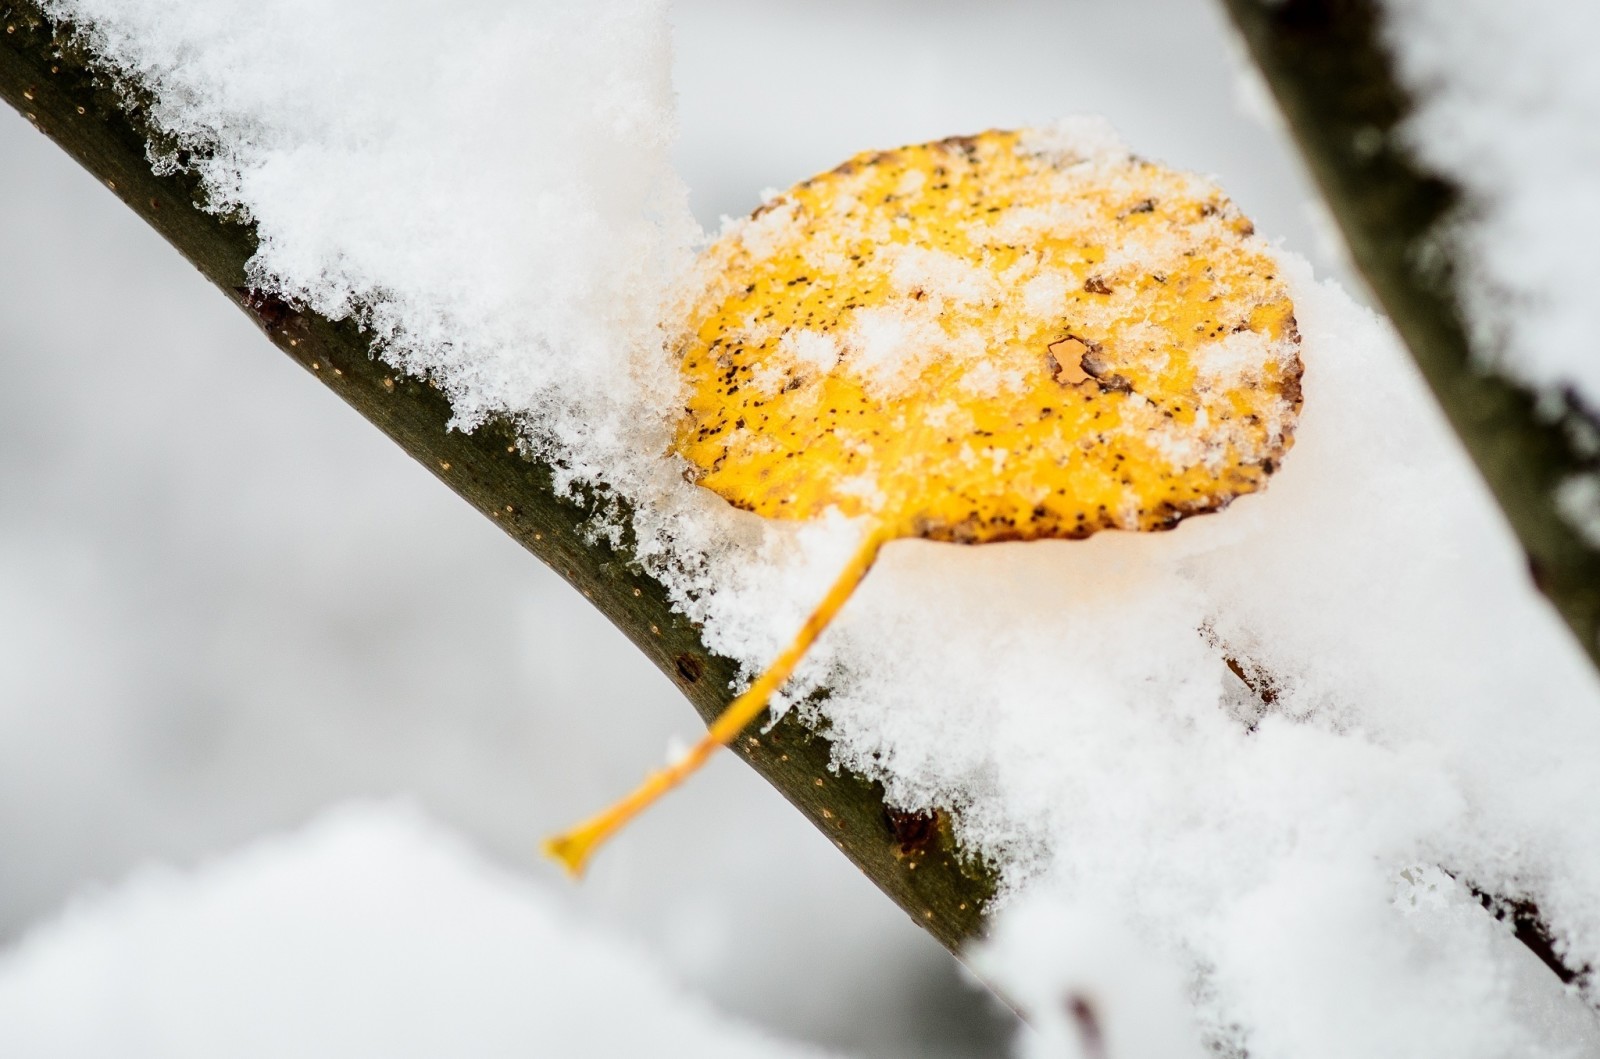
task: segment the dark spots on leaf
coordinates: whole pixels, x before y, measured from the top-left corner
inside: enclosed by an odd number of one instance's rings
[[[1080,363],[1081,368],[1087,377],[1093,378],[1100,387],[1101,392],[1132,393],[1133,389],[1130,381],[1125,377],[1113,372],[1110,364],[1100,347],[1096,346],[1083,354]]]
[[[1279,391],[1285,399],[1296,406],[1300,405],[1303,399],[1302,384],[1302,371],[1299,358],[1295,357],[1289,371],[1285,375],[1280,384]]]
[[[1095,275],[1089,277],[1084,283],[1083,288],[1086,292],[1098,295],[1109,295],[1113,293],[1112,289],[1101,276]]]

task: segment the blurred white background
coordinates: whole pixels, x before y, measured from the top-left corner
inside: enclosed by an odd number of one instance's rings
[[[247,320],[110,195],[10,110],[0,112],[0,769],[0,942],[147,859],[191,863],[263,832],[296,826],[325,804],[357,794],[405,794],[499,859],[557,889],[578,913],[632,937],[716,1004],[787,1034],[870,1056],[991,1055],[1009,1022],[929,940],[758,779],[729,756],[651,814],[603,856],[582,888],[572,888],[535,855],[537,837],[624,790],[673,738],[696,730],[691,708],[581,599],[268,345]],[[1141,154],[1217,176],[1264,233],[1330,269],[1316,242],[1308,187],[1283,138],[1246,112],[1220,10],[1204,0],[733,3],[680,2],[676,16],[681,168],[703,224],[751,209],[765,187],[785,187],[858,151],[1084,112],[1106,114]]]

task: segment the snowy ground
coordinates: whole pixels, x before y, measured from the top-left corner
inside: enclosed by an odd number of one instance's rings
[[[185,862],[295,823],[347,794],[403,792],[567,904],[636,938],[678,979],[764,1026],[862,1054],[985,1054],[1003,1029],[944,957],[753,777],[727,760],[644,820],[575,893],[532,860],[533,838],[619,791],[694,719],[674,693],[574,596],[269,350],[247,323],[15,116],[0,114],[0,238],[0,318],[8,383],[0,402],[0,922],[14,937],[89,882],[109,883],[150,858]],[[1176,997],[1195,953],[1220,964],[1207,1010],[1249,1013],[1264,1055],[1375,1054],[1409,1039],[1494,1053],[1513,963],[1427,872],[1441,860],[1538,893],[1594,952],[1592,795],[1560,748],[1589,747],[1593,683],[1521,585],[1512,552],[1379,327],[1301,275],[1310,348],[1306,446],[1261,504],[1155,542],[1128,540],[945,557],[914,545],[889,554],[833,648],[840,724],[862,748],[900,737],[875,707],[916,702],[920,681],[957,687],[967,671],[875,669],[869,633],[902,637],[898,654],[963,661],[904,620],[940,607],[976,615],[1020,659],[1109,619],[1130,638],[1100,658],[1012,672],[1018,687],[1070,686],[1069,711],[1043,721],[1067,758],[1013,752],[1039,740],[1038,715],[997,713],[1001,749],[967,760],[919,761],[925,745],[899,741],[903,798],[968,797],[973,840],[1008,859],[1023,914],[1057,941],[1108,954],[1095,966],[1058,967],[1017,934],[985,959],[1013,995],[1073,981],[1123,997],[1166,976]],[[1327,273],[1305,187],[1279,139],[1247,116],[1216,13],[1201,5],[886,5],[680,6],[673,71],[681,134],[647,151],[707,224],[858,150],[1084,111],[1107,114],[1141,153],[1216,175],[1249,215]],[[1213,716],[1225,673],[1206,675],[1197,618],[1289,673],[1282,711],[1251,741]],[[618,15],[616,41],[579,29],[628,76],[648,82],[657,39]],[[797,598],[758,622],[731,600],[712,629],[750,656]],[[573,289],[529,325],[535,340],[570,338],[593,293]],[[1043,616],[1033,642],[983,610],[996,585]],[[536,167],[489,175],[501,193],[561,187]],[[1206,806],[1209,827],[1147,830],[1175,805]],[[1189,843],[1195,887],[1148,869]],[[239,104],[272,103],[280,79],[238,77]],[[1099,784],[1066,810],[1048,770]],[[399,29],[364,53],[380,72],[389,47],[428,49]],[[580,373],[525,377],[509,389],[584,385]],[[1362,1006],[1361,1026],[1321,1022],[1338,1001]],[[517,284],[474,284],[461,290],[515,304]],[[1106,873],[1066,906],[1053,896],[1095,868]],[[520,91],[514,54],[484,83]],[[1064,828],[1086,838],[1077,861],[1049,841]],[[1437,914],[1392,919],[1394,893]],[[471,135],[443,106],[424,112],[452,135]],[[973,797],[972,776],[993,776],[1003,797]],[[528,230],[558,246],[565,233],[519,215]],[[437,262],[407,260],[399,278],[431,277]],[[644,203],[657,192],[635,181],[611,190]],[[1370,436],[1341,450],[1339,432],[1355,422]],[[287,276],[303,243],[288,239],[278,266]],[[623,105],[619,128],[654,127]],[[1262,596],[1250,578],[1300,590]],[[408,342],[423,331],[411,316],[395,325]],[[603,252],[576,264],[603,273]],[[1258,889],[1228,893],[1244,872]]]
[[[789,1045],[718,1016],[704,1000],[669,982],[636,950],[571,919],[545,889],[485,862],[452,836],[402,804],[339,807],[292,837],[264,839],[187,875],[155,867],[138,872],[110,895],[82,899],[0,959],[0,1051],[11,1056],[170,1059],[310,1054],[377,1057],[512,1056],[818,1057],[822,1050]]]

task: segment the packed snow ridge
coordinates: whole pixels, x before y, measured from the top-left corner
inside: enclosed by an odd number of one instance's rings
[[[978,546],[895,542],[790,689],[822,685],[839,764],[882,780],[897,806],[952,808],[964,845],[999,870],[1006,905],[980,967],[1071,1041],[1061,999],[1087,998],[1116,1057],[1198,1054],[1202,1044],[1261,1057],[1572,1055],[1595,1046],[1593,1015],[1548,979],[1549,1010],[1532,1005],[1522,950],[1466,895],[1465,885],[1538,904],[1569,967],[1600,966],[1600,689],[1528,582],[1517,550],[1385,325],[1284,253],[1303,341],[1305,406],[1295,448],[1266,492],[1165,534],[1102,534],[1086,541]],[[444,28],[434,5],[356,0],[328,9],[281,1],[49,0],[48,9],[80,26],[110,67],[146,88],[168,143],[191,147],[215,208],[246,212],[262,237],[254,281],[328,315],[359,315],[391,364],[439,380],[465,429],[499,414],[525,424],[531,446],[576,479],[604,482],[636,502],[641,553],[703,629],[707,645],[757,671],[787,641],[854,545],[859,528],[842,519],[788,526],[743,515],[685,483],[665,453],[679,384],[657,323],[699,240],[671,162],[672,100],[665,14],[659,4],[525,4],[482,0],[455,6]],[[1573,261],[1572,288],[1532,255],[1551,221],[1593,210],[1568,194],[1507,224],[1527,253],[1506,268],[1552,292],[1582,289],[1594,262]],[[1568,350],[1581,321],[1558,299],[1528,307],[1532,346]],[[1505,153],[1477,123],[1460,151],[1492,172]]]

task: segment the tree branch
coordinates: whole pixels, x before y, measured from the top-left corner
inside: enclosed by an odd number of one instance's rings
[[[1600,436],[1600,419],[1573,393],[1543,396],[1488,369],[1495,351],[1471,334],[1456,292],[1449,243],[1442,223],[1453,218],[1462,199],[1459,189],[1426,168],[1408,150],[1397,129],[1414,107],[1379,33],[1382,14],[1375,0],[1224,0],[1229,11],[1270,86],[1349,245],[1354,260],[1395,325],[1523,545],[1534,584],[1558,610],[1592,661],[1600,667],[1600,550],[1563,516],[1557,498],[1564,482],[1600,473],[1593,440]]]
[[[469,434],[449,430],[450,409],[446,398],[429,384],[396,374],[372,356],[368,340],[351,321],[334,322],[247,287],[245,265],[257,246],[252,228],[206,212],[197,181],[187,174],[154,175],[146,156],[150,131],[141,118],[134,85],[122,91],[100,72],[67,26],[54,26],[31,0],[0,0],[0,95],[157,230],[215,286],[253,317],[272,342],[392,439],[456,493],[579,590],[681,689],[708,722],[725,708],[736,666],[707,651],[692,624],[671,609],[664,586],[640,570],[628,552],[586,535],[598,506],[557,495],[550,468],[518,455],[514,430],[506,423],[490,423]],[[735,749],[921,926],[952,951],[979,934],[994,884],[991,874],[956,851],[947,818],[899,815],[886,807],[881,786],[853,774],[829,772],[829,740],[805,728],[791,711],[768,733],[742,736]]]

